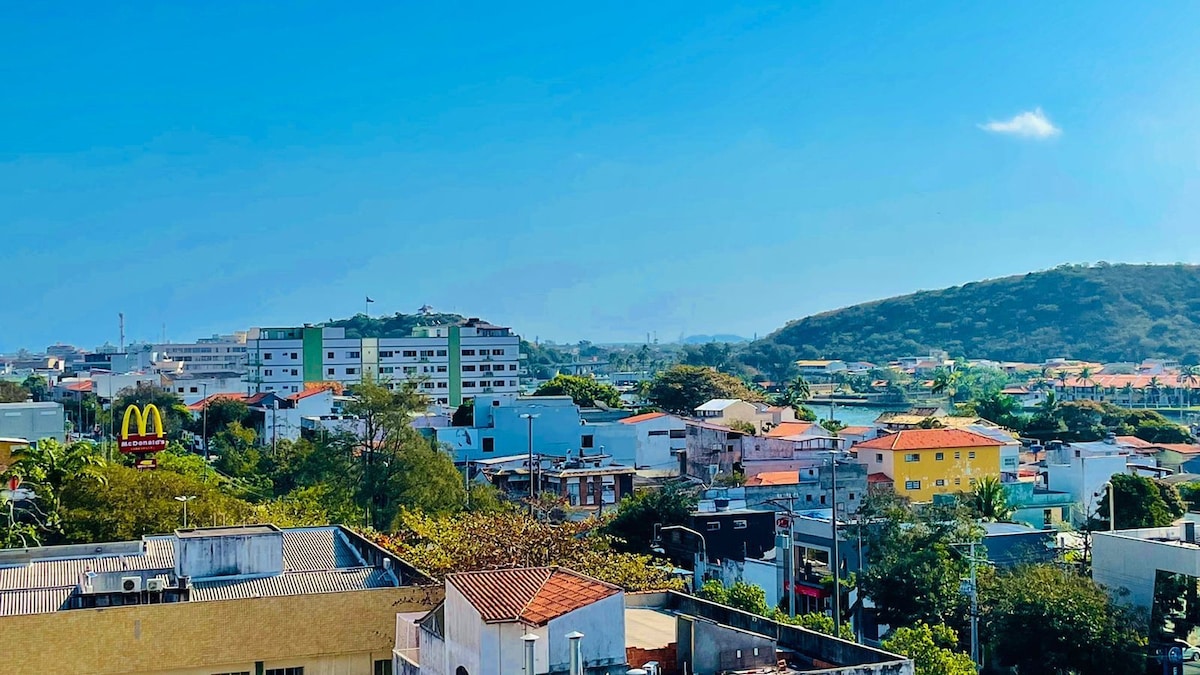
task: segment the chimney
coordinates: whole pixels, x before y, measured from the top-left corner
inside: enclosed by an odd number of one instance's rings
[[[581,640],[584,636],[581,632],[575,631],[565,635],[569,640],[569,656],[570,660],[569,675],[583,675],[583,663],[581,653]]]
[[[524,642],[525,658],[524,675],[534,675],[535,671],[535,652],[534,647],[536,640],[540,637],[535,634],[527,633],[521,637]]]

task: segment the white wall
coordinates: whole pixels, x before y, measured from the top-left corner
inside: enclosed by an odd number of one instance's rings
[[[458,666],[462,666],[473,675],[486,672],[495,672],[490,667],[486,670],[481,667],[481,662],[495,664],[495,640],[485,641],[482,632],[485,627],[479,614],[452,583],[447,583],[445,601],[445,673],[453,673]]]
[[[1200,547],[1173,542],[1151,541],[1146,537],[1172,538],[1179,539],[1182,535],[1180,526],[1139,530],[1093,533],[1093,579],[1115,594],[1124,589],[1130,594],[1121,600],[1139,607],[1151,608],[1156,572],[1160,570],[1200,577]]]
[[[618,593],[609,597],[576,610],[549,622],[549,655],[550,667],[556,671],[564,671],[569,663],[569,641],[565,636],[569,633],[577,631],[583,634],[581,649],[584,662],[590,665],[606,663],[625,664],[624,593]],[[515,671],[502,671],[520,673],[519,669]]]
[[[1126,473],[1127,455],[1100,455],[1088,457],[1069,457],[1071,464],[1047,464],[1047,487],[1053,490],[1070,493],[1075,501],[1082,504],[1083,512],[1073,514],[1074,522],[1081,522],[1090,514],[1094,515],[1099,502],[1096,493],[1104,493],[1104,485],[1113,475]]]

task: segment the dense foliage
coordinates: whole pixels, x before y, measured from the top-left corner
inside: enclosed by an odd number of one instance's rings
[[[613,544],[618,550],[636,553],[649,553],[652,546],[655,525],[681,525],[689,523],[691,511],[696,507],[696,497],[673,482],[657,490],[641,490],[626,496],[620,502],[617,514],[608,520],[604,527],[605,533],[613,537]]]
[[[765,591],[759,586],[739,581],[726,588],[720,581],[711,580],[704,583],[696,593],[698,597],[739,610],[766,617],[780,623],[800,626],[804,628],[829,635],[835,635],[833,617],[820,613],[801,614],[793,617],[777,608],[769,607],[766,601]],[[843,623],[836,635],[847,640],[854,640],[853,632],[848,624]]]
[[[976,671],[975,666],[968,655],[957,650],[958,637],[954,630],[944,625],[931,625],[921,622],[911,627],[901,627],[882,643],[884,649],[907,656],[913,659],[916,675],[975,675]]]
[[[344,328],[346,337],[352,339],[365,338],[396,338],[409,337],[414,327],[458,324],[465,318],[456,314],[433,313],[427,314],[405,314],[397,312],[394,315],[371,317],[361,313],[349,318],[336,320],[331,319],[324,326]]]
[[[590,377],[567,375],[559,374],[540,385],[533,396],[570,396],[576,405],[583,407],[594,407],[599,402],[610,407],[617,408],[621,406],[620,394],[616,388],[610,384],[600,382]]]
[[[1146,477],[1123,474],[1116,474],[1109,479],[1114,491],[1113,497],[1116,516],[1116,529],[1127,529],[1157,527],[1166,527],[1186,512],[1187,508],[1176,486]],[[1108,495],[1106,491],[1098,498],[1097,520],[1099,529],[1107,529],[1110,516]]]
[[[1200,363],[1200,267],[1188,265],[1101,265],[1071,266],[886,299],[814,315],[792,322],[746,349],[759,364],[768,344],[788,349],[778,355],[800,358],[830,358],[884,362],[901,356],[928,353],[930,349],[943,349],[954,355],[1040,363],[1050,356],[1067,356],[1105,361],[1136,361],[1151,357],[1177,358],[1189,363]]]
[[[646,398],[654,405],[668,412],[691,415],[696,407],[710,400],[721,398],[759,401],[764,398],[762,394],[751,389],[740,379],[709,367],[699,366],[678,365],[658,373],[646,388]]]

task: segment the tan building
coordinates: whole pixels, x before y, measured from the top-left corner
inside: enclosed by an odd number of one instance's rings
[[[738,399],[713,399],[697,407],[694,411],[696,417],[704,421],[727,426],[733,422],[743,422],[753,425],[759,433],[781,424],[797,421],[794,410],[788,407],[771,406],[761,403],[748,402]]]
[[[28,637],[6,655],[5,673],[132,673],[148,675],[379,675],[390,672],[396,614],[430,608],[440,602],[444,592],[402,561],[342,526],[282,529],[268,525],[183,530],[138,541],[0,551],[0,629],[7,635]]]

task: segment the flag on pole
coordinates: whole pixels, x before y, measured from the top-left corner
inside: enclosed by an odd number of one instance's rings
[[[371,298],[368,296],[367,295],[365,299],[367,303],[374,303],[375,301]]]

